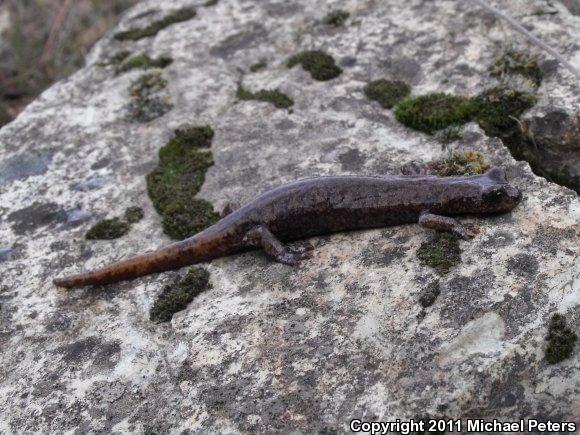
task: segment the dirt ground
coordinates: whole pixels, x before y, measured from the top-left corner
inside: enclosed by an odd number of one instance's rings
[[[0,127],[13,119],[34,98],[54,82],[69,75],[82,66],[85,55],[91,47],[116,21],[119,15],[127,8],[138,2],[138,0],[0,0]]]

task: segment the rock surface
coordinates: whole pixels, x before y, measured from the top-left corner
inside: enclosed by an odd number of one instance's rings
[[[481,227],[474,241],[460,243],[463,261],[440,279],[440,295],[424,312],[418,300],[438,275],[417,261],[416,251],[430,233],[414,225],[314,238],[315,257],[295,268],[273,263],[258,252],[217,260],[208,265],[212,287],[166,324],[151,324],[148,313],[156,297],[178,271],[112,286],[66,292],[50,284],[53,277],[99,266],[168,243],[146,193],[145,176],[156,164],[158,149],[168,141],[172,129],[186,123],[212,125],[216,132],[212,147],[215,160],[200,194],[220,210],[229,202],[245,201],[275,185],[307,176],[333,174],[390,174],[409,161],[426,161],[442,156],[441,145],[433,137],[407,129],[394,119],[393,113],[364,98],[365,83],[381,77],[408,81],[415,95],[435,91],[472,95],[489,85],[488,66],[499,46],[522,39],[491,16],[462,1],[352,1],[220,0],[215,6],[199,6],[196,17],[162,30],[154,37],[132,42],[115,41],[114,32],[148,23],[191,1],[175,0],[170,2],[144,1],[125,15],[121,23],[92,50],[85,68],[49,89],[12,123],[0,130],[0,389],[0,432],[197,432],[347,432],[350,419],[389,420],[422,417],[536,418],[580,422],[580,350],[558,365],[548,365],[543,356],[548,318],[555,311],[566,315],[571,329],[580,328],[580,202],[576,193],[533,175],[527,163],[514,161],[499,140],[487,138],[475,124],[469,124],[462,145],[483,152],[493,164],[504,166],[526,198],[512,214],[489,218],[465,218]],[[149,123],[135,123],[128,117],[129,87],[142,73],[136,69],[120,75],[107,62],[119,50],[175,59],[163,72],[173,109]],[[580,66],[579,20],[558,4],[556,14],[533,14],[548,2],[520,0],[500,4]],[[569,120],[577,112],[578,88],[571,75],[541,54],[545,75],[538,106],[550,106],[553,98]],[[119,216],[130,205],[141,205],[146,215],[126,236],[114,241],[86,241],[83,236],[97,218]],[[284,60],[304,49],[323,49],[333,56],[344,72],[334,80],[319,83],[301,68],[286,69]],[[291,113],[264,102],[235,100],[239,81],[251,90],[278,88],[296,101]],[[324,26],[324,14],[338,8],[350,11],[350,18],[340,27]],[[242,72],[263,59],[268,66],[255,73]]]

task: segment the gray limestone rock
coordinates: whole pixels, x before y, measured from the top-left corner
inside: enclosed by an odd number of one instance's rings
[[[462,262],[442,278],[418,261],[415,253],[430,232],[413,225],[313,238],[314,257],[295,268],[271,262],[260,251],[221,259],[208,264],[212,287],[166,324],[150,323],[148,311],[165,285],[183,270],[106,287],[65,291],[51,285],[54,277],[96,267],[169,243],[146,193],[145,175],[157,164],[157,152],[171,136],[171,130],[186,123],[214,126],[213,165],[199,194],[221,211],[226,204],[243,202],[274,186],[304,177],[333,174],[395,174],[403,164],[442,157],[441,144],[431,137],[397,123],[392,112],[365,98],[363,88],[369,80],[384,78],[408,81],[415,95],[436,91],[473,95],[493,83],[487,69],[501,45],[524,41],[503,24],[466,1],[328,0],[220,0],[215,6],[199,7],[196,17],[134,42],[117,41],[114,28],[92,50],[83,69],[47,90],[14,121],[0,130],[0,167],[10,169],[0,179],[0,246],[15,249],[9,256],[3,247],[0,274],[0,433],[172,432],[211,433],[346,433],[350,419],[383,420],[408,419],[421,416],[512,420],[523,418],[580,421],[580,349],[555,366],[544,360],[548,319],[555,311],[566,315],[570,329],[580,330],[580,202],[576,193],[533,174],[526,162],[516,162],[499,140],[488,138],[472,123],[464,134],[466,147],[483,152],[493,164],[505,167],[512,182],[524,192],[524,201],[510,215],[464,218],[481,229],[473,241],[461,241]],[[172,110],[147,123],[128,120],[129,87],[142,73],[136,70],[119,75],[105,62],[122,49],[153,56],[170,55],[175,61],[163,71]],[[534,15],[529,5],[543,7],[545,0],[502,1],[500,5],[580,67],[580,20],[558,5],[556,14]],[[66,224],[68,210],[81,210],[88,216],[120,216],[129,204],[143,207],[146,217],[125,236],[113,241],[84,241],[90,221]],[[538,96],[542,113],[554,113],[553,99],[563,119],[577,119],[578,85],[567,71],[557,65],[546,74]],[[288,70],[284,62],[298,51],[322,48],[345,70],[337,79],[318,82],[299,66]],[[146,23],[193,2],[176,0],[170,2],[144,1],[123,16],[119,30]],[[296,101],[291,114],[262,101],[236,101],[236,88],[241,79],[249,89],[278,89]],[[351,17],[340,29],[319,25],[321,19],[331,9],[347,10]],[[424,310],[418,301],[425,288],[439,278],[440,295]],[[108,181],[94,188],[70,188],[100,178]],[[250,75],[248,67],[264,59],[268,67]],[[569,131],[564,128],[545,133],[554,140]],[[12,169],[15,161],[24,161],[22,172]]]

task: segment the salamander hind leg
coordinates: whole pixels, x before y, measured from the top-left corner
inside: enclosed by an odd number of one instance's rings
[[[477,228],[465,226],[455,219],[445,216],[437,215],[429,213],[422,213],[419,219],[419,225],[428,228],[436,230],[449,232],[463,239],[467,240],[473,238],[477,233]]]
[[[311,258],[312,254],[309,249],[292,248],[285,245],[265,226],[258,226],[248,231],[244,239],[245,243],[249,246],[254,247],[262,247],[266,254],[276,261],[285,264],[294,266],[304,259]]]

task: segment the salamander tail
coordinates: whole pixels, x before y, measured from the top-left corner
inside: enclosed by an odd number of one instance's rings
[[[172,244],[155,251],[117,262],[96,270],[67,277],[54,279],[54,284],[60,287],[69,288],[92,285],[104,285],[132,279],[151,274],[177,269],[189,265],[209,260],[224,254],[223,250],[216,248],[216,237],[205,237],[202,233],[198,235],[184,241]]]

